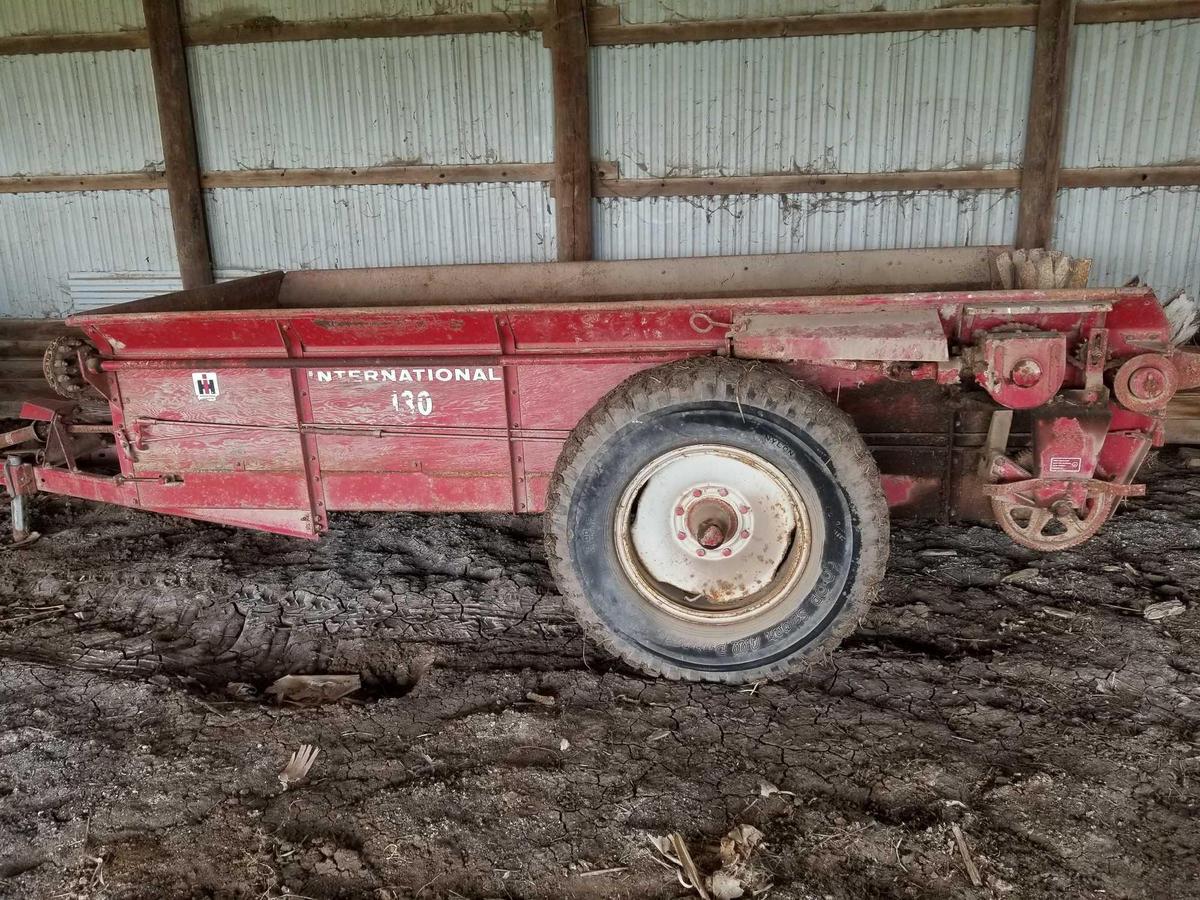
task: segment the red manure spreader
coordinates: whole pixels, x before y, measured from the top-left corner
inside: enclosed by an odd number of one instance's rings
[[[315,540],[328,529],[330,512],[385,510],[544,512],[547,556],[562,594],[593,638],[619,657],[654,675],[735,683],[782,676],[829,652],[861,619],[885,573],[890,515],[996,522],[1017,543],[1040,552],[1072,548],[1098,531],[1124,497],[1142,492],[1133,481],[1148,452],[1163,441],[1163,412],[1175,391],[1200,385],[1200,355],[1175,347],[1165,310],[1148,288],[1086,288],[1086,261],[984,248],[925,251],[273,273],[114,306],[68,319],[84,336],[60,339],[46,353],[46,374],[58,397],[24,402],[20,425],[0,437],[16,542],[32,538],[26,498],[43,491]]]

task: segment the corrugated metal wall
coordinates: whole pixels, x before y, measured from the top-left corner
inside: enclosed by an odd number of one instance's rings
[[[1076,29],[1064,161],[1065,166],[1086,167],[1193,163],[1200,159],[1200,20],[1167,20],[1163,21],[1082,26]],[[1094,282],[1121,283],[1139,276],[1165,296],[1181,290],[1200,291],[1200,188],[1157,187],[1075,189],[1060,191],[1055,232],[1056,243],[1070,253],[1095,257]]]
[[[880,172],[966,168],[1015,168],[1020,164],[1033,51],[1032,31],[1017,28],[702,42],[593,49],[593,155],[618,163],[621,178],[656,178],[678,175],[747,175],[783,172]],[[897,247],[1012,241],[1016,201],[1003,193],[908,193],[617,199],[601,201],[596,215],[598,252],[607,258]]]
[[[593,159],[617,164],[622,180],[673,176],[1019,168],[1034,46],[1030,28],[981,29],[600,47],[592,49]],[[202,163],[207,170],[397,164],[546,163],[553,157],[549,55],[538,32],[199,46],[188,50]],[[553,200],[545,183],[222,188],[206,192],[215,262],[220,270],[555,259]],[[593,204],[597,256],[614,258],[1008,242],[1014,237],[1016,192],[993,190],[602,199]],[[0,175],[131,172],[163,165],[147,50],[128,50],[0,57]],[[1065,165],[1079,167],[1195,163],[1200,156],[1200,21],[1180,20],[1076,27]],[[106,191],[0,195],[0,315],[56,315],[68,310],[71,274],[176,271],[165,191]],[[1087,188],[1061,191],[1056,242],[1073,253],[1096,256],[1095,279],[1112,282],[1141,274],[1162,290],[1200,289],[1200,189]],[[498,12],[526,22],[543,0],[211,0],[185,0],[188,20],[217,25],[256,15],[289,22],[363,16]],[[943,0],[626,0],[618,5],[624,22],[942,8]],[[141,27],[140,0],[11,1],[0,4],[0,34],[112,32]]]

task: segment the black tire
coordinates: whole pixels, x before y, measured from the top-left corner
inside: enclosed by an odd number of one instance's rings
[[[886,566],[890,520],[876,465],[850,419],[822,394],[769,364],[708,357],[686,360],[639,373],[615,389],[581,420],[561,453],[548,497],[545,525],[548,558],[560,590],[589,635],[611,653],[649,674],[684,680],[743,683],[777,678],[806,669],[827,655],[856,627],[876,594]],[[805,576],[780,588],[773,606],[738,623],[680,620],[639,593],[619,556],[616,521],[623,500],[652,461],[697,444],[716,445],[765,460],[801,494],[815,533],[821,527],[821,544],[804,560]]]

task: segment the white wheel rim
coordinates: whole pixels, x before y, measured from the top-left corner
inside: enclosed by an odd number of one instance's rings
[[[737,448],[719,445],[696,445],[664,453],[641,470],[622,494],[615,521],[617,554],[626,575],[645,599],[675,616],[693,621],[729,623],[763,613],[789,592],[805,569],[813,542],[807,509],[796,488],[779,469],[756,454]]]

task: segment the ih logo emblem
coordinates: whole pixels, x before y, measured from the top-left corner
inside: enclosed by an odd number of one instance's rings
[[[219,385],[216,373],[197,372],[192,374],[192,377],[195,393],[198,399],[207,400],[216,400],[219,396]]]

